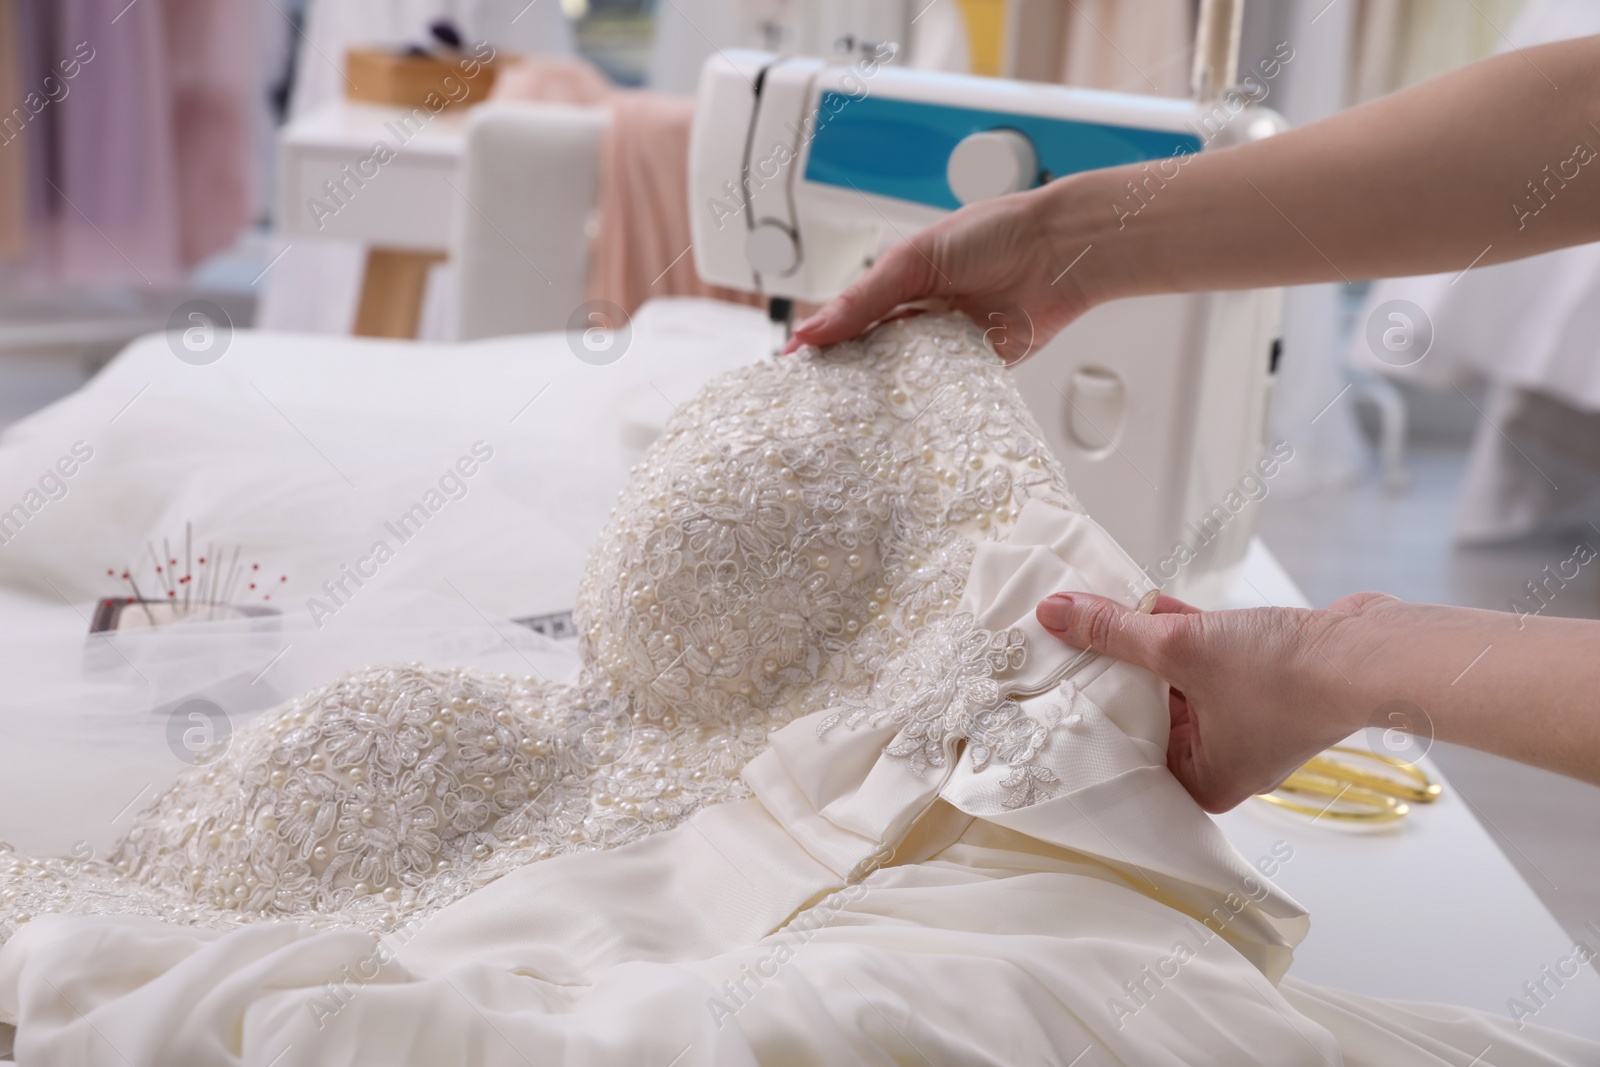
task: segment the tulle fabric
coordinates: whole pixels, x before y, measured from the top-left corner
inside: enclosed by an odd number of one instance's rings
[[[744,772],[753,797],[704,808],[680,826],[608,851],[573,852],[520,868],[425,919],[381,934],[264,921],[223,932],[129,916],[38,916],[0,951],[0,1020],[17,1023],[19,1063],[428,1064],[839,1064],[1192,1063],[1585,1064],[1600,1055],[1593,1044],[1455,1009],[1393,1005],[1280,980],[1306,924],[1303,911],[1244,862],[1164,771],[1165,720],[1159,683],[1133,667],[1078,655],[1031,624],[1030,607],[1044,593],[1075,587],[1137,602],[1139,569],[1085,516],[1034,502],[1007,540],[982,543],[955,618],[1027,653],[986,658],[988,679],[1020,712],[998,742],[985,704],[930,718],[911,689],[874,690],[867,708],[827,708],[791,722]],[[179,476],[176,496],[221,525],[233,514],[271,529],[364,532],[339,503],[376,484],[399,506],[418,489],[385,469],[418,473],[454,459],[469,408],[505,407],[508,427],[521,400],[443,388],[462,366],[341,367],[350,395],[377,409],[403,392],[383,371],[436,377],[435,422],[419,419],[411,456],[373,456],[339,419],[347,410],[271,374],[271,348],[246,341],[237,363],[203,387],[143,355],[16,435],[6,475],[18,482],[98,409],[114,429],[95,439],[107,473],[93,495],[84,481],[32,520],[4,557],[9,585],[59,586],[65,605],[39,655],[85,655],[74,606],[94,584],[72,568],[120,541],[47,537],[48,523],[91,518],[146,537],[172,516],[104,507],[149,497],[152,478]],[[75,682],[27,683],[9,716],[43,768],[80,776],[51,744],[50,724],[70,724],[79,740],[107,730],[102,766],[124,756],[154,779],[163,767],[141,692],[179,695],[198,676],[245,695],[264,682],[287,692],[384,641],[386,656],[539,664],[556,676],[577,666],[566,647],[491,622],[511,612],[505,575],[531,582],[551,560],[466,559],[491,514],[540,522],[540,506],[504,504],[490,480],[473,488],[404,573],[409,594],[364,587],[325,627],[284,615],[270,642],[174,633],[172,644],[118,640],[107,684],[82,667]],[[582,413],[640,402],[616,377],[600,386],[577,361],[536,364],[528,393],[555,379],[567,397],[537,433],[569,432],[592,447],[524,460],[547,508],[566,478],[617,477],[612,444],[581,433]],[[240,492],[178,475],[186,434],[168,426],[186,390],[216,389],[222,381],[240,392],[208,423]],[[474,347],[480,359],[526,358],[533,344]],[[346,553],[327,547],[299,562],[322,575]],[[1021,798],[1006,780],[1019,771],[1040,789]],[[246,388],[276,398],[256,418]],[[109,808],[117,792],[79,778]],[[56,819],[36,800],[23,823]],[[73,714],[52,720],[39,713],[50,700]],[[571,496],[581,509],[598,493],[590,486]],[[60,818],[55,835],[84,825]]]

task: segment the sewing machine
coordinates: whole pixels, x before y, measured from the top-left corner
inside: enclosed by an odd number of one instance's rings
[[[1148,162],[1147,177],[1108,209],[1127,227],[1169,181],[1182,181],[1182,161],[1193,153],[1272,135],[1285,127],[1280,118],[1238,94],[1201,103],[895,68],[889,46],[870,45],[837,61],[741,50],[713,56],[702,70],[691,151],[690,184],[695,263],[706,281],[771,296],[776,317],[786,316],[791,301],[826,301],[859,276],[885,249],[966,204],[1031,188],[1066,174],[1129,163]],[[1275,290],[1138,297],[1095,308],[1029,357],[1016,371],[1021,387],[1084,505],[1167,591],[1205,605],[1220,604],[1245,554],[1256,520],[1254,502],[1266,494],[1287,450],[1268,450],[1264,425],[1280,334],[1282,292]],[[1059,268],[1094,270],[1092,246]],[[1007,326],[1010,351],[1034,347]]]

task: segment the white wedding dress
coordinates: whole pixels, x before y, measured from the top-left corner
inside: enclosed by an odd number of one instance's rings
[[[682,410],[637,469],[591,555],[576,612],[585,669],[574,686],[416,665],[367,668],[245,726],[222,757],[186,773],[144,813],[107,861],[0,857],[0,1022],[15,1024],[19,1064],[627,1064],[1443,1064],[1600,1063],[1600,1046],[1457,1008],[1394,1005],[1311,987],[1284,977],[1308,917],[1233,849],[1165,769],[1165,690],[1149,673],[1065,647],[1033,621],[1033,604],[1051,590],[1088,589],[1137,605],[1150,589],[1140,570],[1077,506],[1013,385],[965,318],[932,315],[888,324],[861,341],[746,368],[719,379]]]

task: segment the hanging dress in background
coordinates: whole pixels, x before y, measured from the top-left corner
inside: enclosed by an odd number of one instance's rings
[[[0,114],[27,116],[7,150],[21,150],[27,208],[25,247],[12,230],[0,244],[1,274],[13,290],[38,293],[73,286],[135,285],[154,289],[180,283],[195,264],[231,244],[256,213],[257,198],[252,139],[260,80],[253,56],[255,0],[36,0],[15,0],[12,7],[19,49],[10,85],[0,82]]]
[[[0,165],[0,258],[13,258],[22,255],[27,246],[27,225],[26,146],[0,128]],[[23,55],[17,16],[17,0],[0,0],[0,101],[19,100],[21,95],[21,67]]]

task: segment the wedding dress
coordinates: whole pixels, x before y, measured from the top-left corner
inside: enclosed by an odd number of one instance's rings
[[[1594,1062],[1595,1045],[1456,1009],[1397,1006],[1315,989],[1284,977],[1308,918],[1232,847],[1165,769],[1165,688],[1145,671],[1065,647],[1032,619],[1040,595],[1082,588],[1147,607],[1152,590],[1142,572],[1077,505],[1017,392],[971,322],[949,314],[890,322],[862,340],[732,372],[684,407],[636,470],[591,555],[576,610],[584,669],[575,685],[414,665],[368,668],[306,695],[242,728],[226,752],[179,777],[105,859],[0,858],[0,1022],[15,1023],[21,1063],[509,1063],[640,1064],[870,1063],[1441,1063],[1465,1049],[1485,1064]]]

